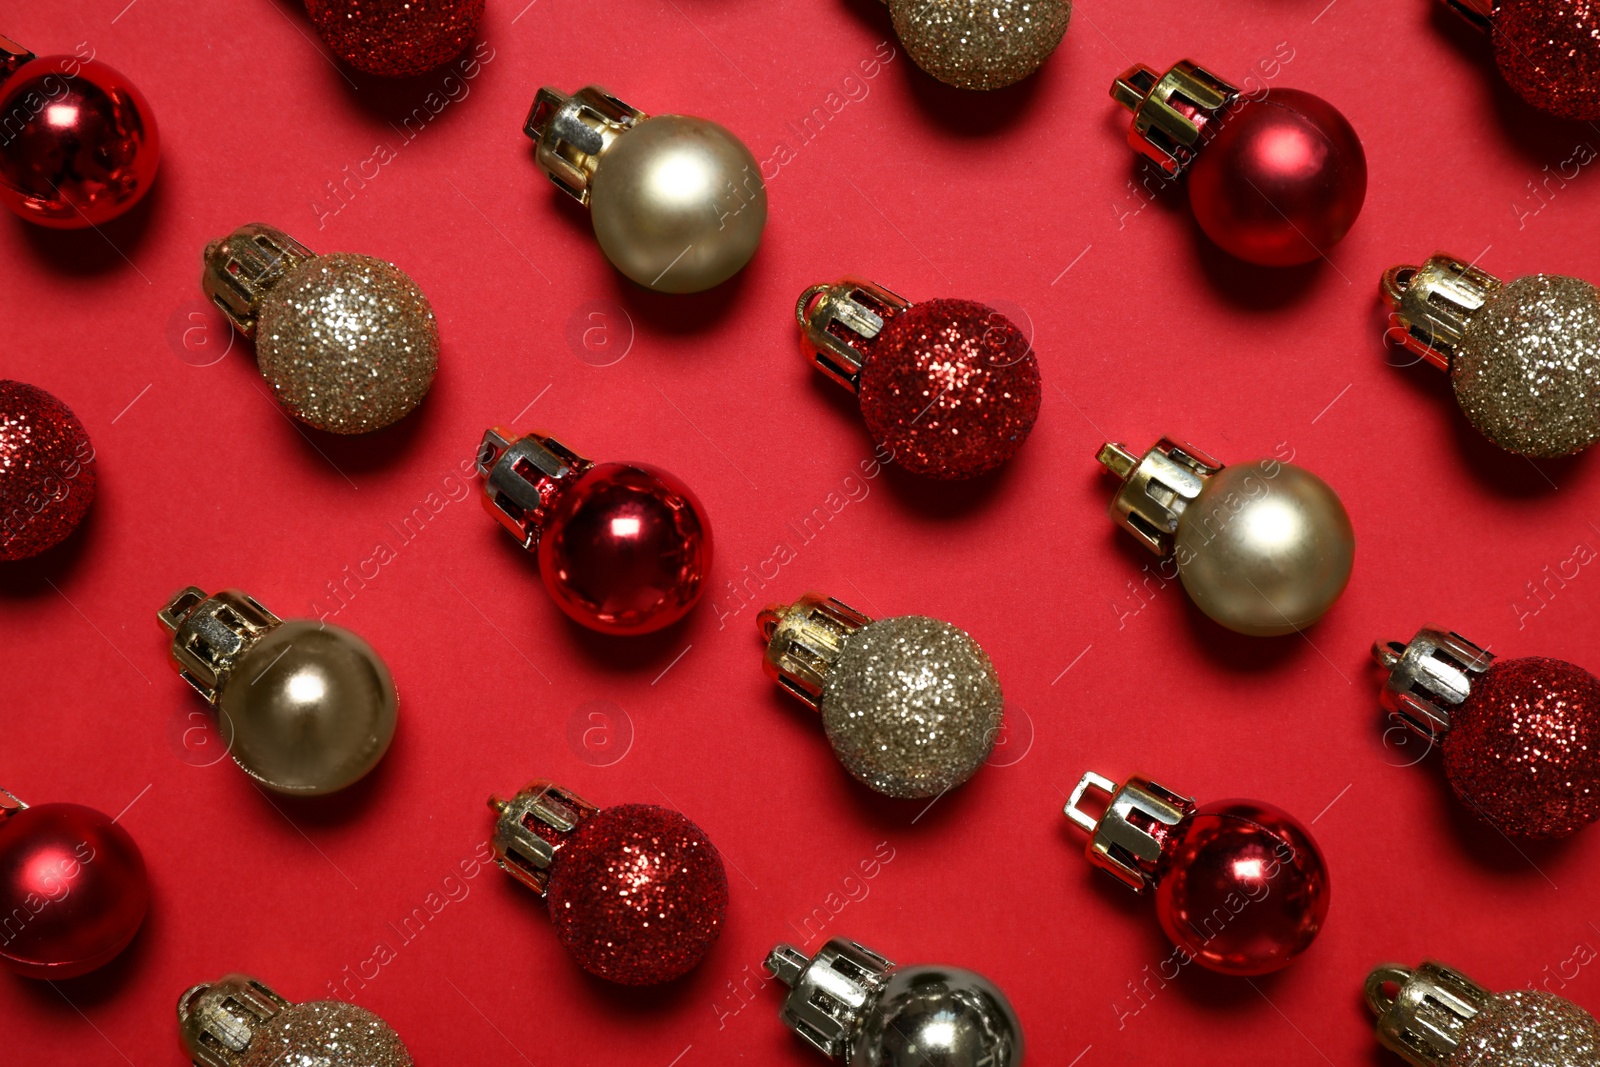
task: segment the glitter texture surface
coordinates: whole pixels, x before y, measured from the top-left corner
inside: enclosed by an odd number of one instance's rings
[[[31,557],[56,545],[75,529],[93,501],[96,487],[94,449],[81,423],[61,401],[42,389],[21,382],[0,380],[0,562]]]
[[[1452,380],[1459,405],[1472,425],[1502,448],[1531,457],[1555,457],[1581,450],[1600,438],[1600,291],[1585,281],[1559,275],[1529,275],[1506,284],[1471,317],[1451,365]]]
[[[385,1021],[366,1009],[339,1001],[320,1001],[289,1007],[271,1018],[253,1038],[238,1062],[238,1067],[412,1067],[413,1061],[403,1043]]]
[[[408,77],[431,71],[460,53],[475,36],[485,9],[485,0],[306,0],[306,10],[318,32],[332,51],[360,71],[386,77]]]
[[[1064,0],[888,0],[895,30],[916,65],[939,80],[962,89],[991,90],[1011,85],[1033,73],[1059,45],[1068,25],[1072,5]]]
[[[1600,1063],[1600,1029],[1591,1015],[1573,1002],[1541,991],[1517,990],[1495,995],[1490,1007],[1467,1023],[1449,1067],[1597,1067]]]
[[[728,901],[727,881],[720,855],[702,830],[681,814],[659,806],[631,804],[607,808],[583,822],[558,848],[547,891],[548,908],[561,942],[584,969],[604,979],[627,985],[648,985],[676,979],[697,965],[722,933]]]
[[[1501,0],[1495,6],[1492,23],[1495,54],[1501,73],[1514,90],[1530,104],[1557,116],[1578,120],[1600,120],[1600,3],[1595,0]]]
[[[1002,722],[1003,700],[998,678],[989,657],[967,633],[947,623],[919,615],[876,620],[850,636],[828,674],[821,702],[822,721],[839,760],[852,775],[877,792],[896,798],[933,797],[968,780],[989,756]]]
[[[912,472],[940,479],[964,479],[985,473],[1008,461],[1021,447],[1037,419],[1042,395],[1039,370],[1028,340],[1008,317],[984,305],[967,300],[939,299],[916,304],[892,318],[868,346],[859,384],[859,399],[864,420],[876,440],[893,451],[895,463]]]
[[[1445,771],[1457,795],[1506,834],[1536,838],[1564,837],[1600,817],[1600,680],[1577,666],[1552,658],[1496,660],[1485,674],[1474,682],[1469,698],[1452,713],[1452,725],[1442,744]]]
[[[426,395],[436,370],[439,344],[433,312],[425,296],[407,274],[385,261],[364,255],[337,253],[318,257],[300,266],[268,294],[260,308],[256,337],[258,365],[284,407],[297,418],[318,429],[345,434],[370,432],[389,425],[408,414]]]

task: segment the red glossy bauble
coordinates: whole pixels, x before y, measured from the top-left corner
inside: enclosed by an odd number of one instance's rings
[[[1009,460],[1022,446],[1037,419],[1041,401],[1041,382],[1037,361],[1026,336],[1007,316],[981,303],[957,299],[936,299],[914,304],[892,316],[876,338],[863,345],[868,355],[860,374],[858,392],[863,418],[876,441],[892,452],[894,462],[911,472],[939,479],[965,479],[991,471]]]
[[[675,979],[696,966],[721,935],[728,903],[728,888],[722,860],[701,828],[679,813],[659,806],[631,804],[604,809],[583,821],[568,840],[561,841],[551,871],[547,896],[549,911],[562,944],[585,970],[609,981],[630,985],[654,984]]]
[[[5,916],[5,929],[0,935],[0,963],[18,974],[38,978],[71,978],[103,966],[125,948],[137,932],[147,910],[149,890],[145,864],[137,846],[125,830],[94,809],[73,804],[55,803],[20,809],[0,822],[0,915]]]
[[[29,558],[56,545],[77,527],[94,498],[96,487],[95,453],[87,433],[68,407],[50,393],[25,383],[0,379],[0,562]]]
[[[1252,976],[1279,970],[1311,945],[1326,918],[1329,902],[1329,877],[1322,855],[1308,831],[1293,817],[1272,806],[1254,801],[1228,800],[1203,805],[1173,829],[1162,846],[1162,865],[1157,875],[1155,898],[1160,922],[1168,937],[1206,968],[1231,975]]]
[[[1496,661],[1471,686],[1467,699],[1451,711],[1451,725],[1441,744],[1444,768],[1456,795],[1505,834],[1535,838],[1562,838],[1600,818],[1600,679],[1573,664],[1553,659],[1533,657]]]
[[[1198,222],[1211,241],[1238,259],[1266,266],[1296,265],[1320,258],[1348,233],[1362,208],[1368,181],[1365,155],[1355,131],[1336,108],[1310,93],[1284,88],[1257,99],[1243,98],[1191,164],[1187,179],[1191,206]]]
[[[425,73],[456,57],[474,39],[485,9],[485,0],[306,0],[306,10],[318,32],[333,52],[360,71],[386,77],[407,77]]]
[[[639,634],[659,630],[682,618],[702,596],[713,555],[710,525],[701,503],[684,483],[668,472],[643,464],[605,463],[594,466],[559,494],[538,544],[539,567],[546,587],[563,611],[581,624],[610,634]]]
[[[0,115],[6,116],[4,131],[0,131],[0,201],[22,218],[47,227],[73,229],[103,224],[127,211],[147,193],[156,176],[160,155],[160,138],[150,106],[138,89],[116,70],[95,60],[69,56],[50,56],[27,61],[0,84]]]
[[[1600,3],[1595,0],[1497,0],[1491,20],[1496,61],[1504,78],[1524,100],[1536,107],[1563,118],[1585,121],[1600,120]]]

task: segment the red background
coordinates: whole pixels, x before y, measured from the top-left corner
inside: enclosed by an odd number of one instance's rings
[[[100,974],[58,985],[0,980],[5,1064],[179,1064],[173,1002],[187,985],[244,969],[296,1001],[323,997],[478,850],[491,828],[484,797],[547,775],[599,803],[670,802],[703,826],[727,857],[733,899],[725,937],[686,981],[641,994],[586,979],[565,957],[530,894],[490,866],[356,995],[399,1029],[420,1064],[821,1063],[776,1021],[779,991],[753,978],[773,942],[851,935],[897,960],[959,963],[998,980],[1023,1018],[1032,1063],[1379,1063],[1359,987],[1374,963],[1441,956],[1498,989],[1546,981],[1598,933],[1599,830],[1558,846],[1513,846],[1453,804],[1435,761],[1387,743],[1367,647],[1436,620],[1506,654],[1545,654],[1600,665],[1593,567],[1534,601],[1526,586],[1600,538],[1595,456],[1537,465],[1494,451],[1463,424],[1443,376],[1383,346],[1375,283],[1384,267],[1448,248],[1505,277],[1543,270],[1600,279],[1600,176],[1530,190],[1600,132],[1539,117],[1502,87],[1483,41],[1427,0],[1222,0],[1210,5],[1085,3],[1041,75],[992,97],[945,90],[909,64],[876,2],[493,0],[477,78],[384,83],[336,67],[291,0],[13,5],[0,29],[44,54],[87,44],[141,85],[159,116],[166,160],[148,204],[98,235],[55,233],[0,219],[0,373],[48,388],[76,410],[98,446],[100,493],[84,530],[44,560],[0,572],[5,677],[0,782],[31,801],[77,800],[121,816],[150,862],[154,907],[134,947]],[[443,508],[335,616],[385,655],[403,695],[395,747],[370,781],[323,803],[267,799],[193,727],[204,707],[169,668],[154,612],[181,585],[244,587],[284,617],[329,608],[327,589],[432,492]],[[1334,872],[1332,915],[1316,946],[1290,970],[1249,984],[1191,970],[1140,1005],[1127,987],[1169,954],[1149,905],[1090,868],[1060,804],[1088,768],[1119,777],[1141,771],[1202,799],[1257,796],[1310,820]],[[817,721],[763,678],[752,605],[730,591],[787,540],[798,553],[753,599],[826,591],[875,614],[925,613],[966,627],[995,658],[1013,727],[993,766],[931,808],[887,802],[854,785],[834,762]],[[1286,448],[1340,491],[1359,534],[1358,566],[1345,598],[1307,637],[1249,641],[1218,630],[1169,585],[1141,610],[1128,584],[1151,559],[1108,524],[1094,452],[1107,434],[1142,449],[1165,431],[1238,463]],[[1329,261],[1289,272],[1247,269],[1206,247],[1177,188],[1148,200],[1107,85],[1126,65],[1190,56],[1224,74],[1315,91],[1341,108],[1364,138],[1373,180],[1362,219]],[[974,486],[934,486],[891,472],[858,478],[871,447],[849,399],[806,366],[791,317],[799,290],[851,271],[917,298],[986,299],[1032,326],[1047,388],[1033,439],[1002,475]],[[450,476],[488,425],[522,417],[595,458],[655,461],[696,487],[717,529],[716,587],[685,625],[651,640],[607,641],[570,626],[544,595],[532,564]],[[285,227],[316,250],[368,252],[399,263],[433,300],[445,347],[432,396],[404,425],[354,441],[299,430],[271,402],[248,349],[198,303],[203,243],[252,219]],[[536,87],[595,82],[644,110],[708,115],[737,131],[768,166],[772,221],[752,267],[717,292],[679,299],[639,291],[606,266],[583,216],[535,171],[520,126]],[[394,157],[340,202],[327,190],[382,146]],[[807,544],[789,528],[832,495],[847,502]],[[457,96],[409,140],[396,129],[432,94]],[[1556,991],[1600,1004],[1600,977],[1589,967]],[[860,68],[886,40],[895,57],[868,79]],[[820,907],[830,919],[815,937],[792,926]]]

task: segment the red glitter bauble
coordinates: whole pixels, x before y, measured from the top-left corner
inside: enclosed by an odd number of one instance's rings
[[[1580,667],[1558,660],[1536,657],[1494,661],[1482,676],[1473,681],[1468,699],[1451,711],[1451,725],[1442,742],[1443,765],[1456,795],[1504,834],[1534,838],[1561,838],[1600,818],[1600,680]]]
[[[0,562],[35,556],[62,541],[79,524],[94,498],[96,485],[94,449],[81,423],[65,405],[46,391],[21,382],[0,380]]]
[[[1024,443],[1037,418],[1042,397],[1039,369],[1027,338],[1008,317],[980,303],[956,299],[937,299],[916,304],[890,318],[878,336],[865,346],[866,359],[859,378],[859,398],[864,421],[879,444],[893,452],[893,461],[909,471],[939,479],[965,479],[989,472],[1010,459]]]
[[[392,78],[410,77],[431,71],[460,54],[476,35],[485,7],[485,0],[306,0],[307,11],[319,34],[333,52],[361,72]]]
[[[609,634],[638,634],[656,631],[682,618],[702,596],[713,555],[709,520],[694,493],[671,473],[643,464],[606,463],[595,466],[560,493],[539,540],[538,559],[545,586],[562,610],[581,624]]]
[[[1308,948],[1323,924],[1329,907],[1329,877],[1321,852],[1305,827],[1290,815],[1270,805],[1252,801],[1228,800],[1203,805],[1177,826],[1164,842],[1155,895],[1159,919],[1167,936],[1205,968],[1230,975],[1251,976],[1277,971]]]
[[[547,903],[561,943],[586,971],[621,985],[648,985],[676,979],[697,965],[722,933],[728,902],[726,875],[719,854],[701,829],[679,813],[659,806],[630,804],[604,809],[583,821],[559,847],[548,884]]]
[[[0,822],[0,914],[5,917],[5,938],[0,941],[0,963],[16,973],[35,978],[71,978],[101,967],[124,949],[136,933],[148,908],[149,889],[145,865],[139,849],[128,833],[94,808],[55,802],[19,810]]]
[[[1259,265],[1286,266],[1319,259],[1349,232],[1361,209],[1366,192],[1367,170],[1364,152],[1355,131],[1336,108],[1308,92],[1274,88],[1265,98],[1244,101],[1221,121],[1219,131],[1202,149],[1188,171],[1188,192],[1194,215],[1209,239],[1235,257]]]
[[[1564,118],[1588,121],[1600,119],[1600,0],[1501,0],[1495,6],[1491,22],[1496,61],[1504,78],[1525,101],[1542,110]]]
[[[0,84],[0,115],[5,116],[4,136],[0,140],[0,201],[23,219],[51,228],[74,229],[103,224],[127,211],[150,190],[160,162],[160,138],[148,101],[127,79],[106,64],[71,56],[33,58]]]

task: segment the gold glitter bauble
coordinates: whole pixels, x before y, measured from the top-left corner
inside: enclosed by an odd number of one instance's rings
[[[414,1067],[404,1043],[387,1023],[369,1010],[341,1001],[291,1002],[255,978],[232,973],[214,982],[193,986],[180,997],[177,1007],[180,1041],[196,1067]]]
[[[1573,1002],[1536,990],[1518,990],[1497,994],[1486,1009],[1467,1023],[1449,1067],[1597,1067],[1600,1063],[1600,1029],[1591,1015]]]
[[[1498,289],[1470,318],[1451,364],[1452,380],[1459,405],[1471,423],[1498,446],[1529,457],[1555,457],[1579,451],[1600,439],[1600,289],[1582,280],[1560,275],[1532,275],[1519,278]]]
[[[951,624],[921,616],[905,616],[873,621],[846,637],[837,663],[830,670],[821,701],[822,721],[839,760],[853,776],[878,792],[897,798],[930,798],[966,781],[990,755],[1002,720],[1003,700],[997,675],[987,654],[969,635]]]
[[[256,333],[258,365],[284,407],[297,418],[318,429],[341,434],[363,433],[386,427],[407,415],[427,394],[437,367],[439,344],[434,315],[426,297],[407,274],[380,259],[359,254],[335,253],[316,257],[297,266],[262,299]]]
[[[361,1007],[336,1001],[321,1001],[292,1006],[269,1020],[254,1036],[238,1067],[412,1067],[413,1061],[401,1039],[381,1018]]]
[[[989,90],[1004,88],[1032,74],[1059,45],[1068,26],[1072,6],[1068,0],[887,0],[895,30],[915,64],[939,80],[962,89]]]

